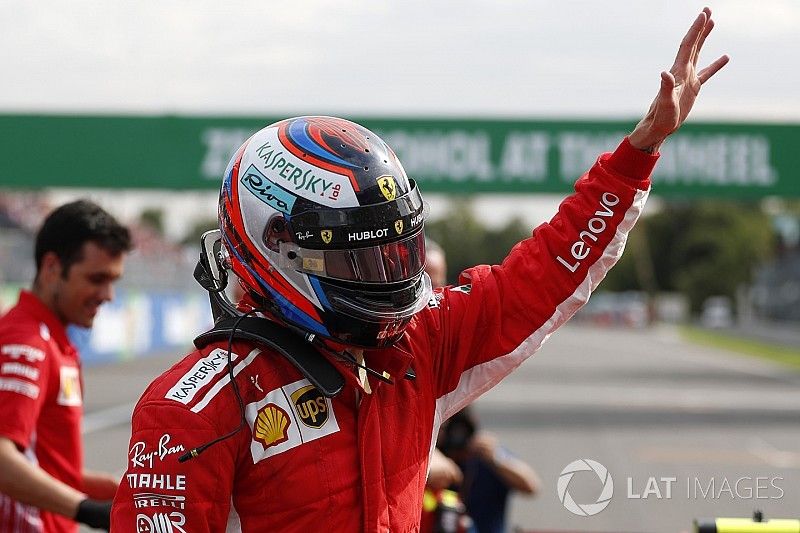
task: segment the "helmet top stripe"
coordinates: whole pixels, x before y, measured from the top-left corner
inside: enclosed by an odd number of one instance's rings
[[[356,168],[357,166],[343,159],[333,152],[333,150],[325,144],[321,136],[316,136],[313,140],[309,134],[308,122],[300,119],[289,124],[287,137],[302,149],[332,163],[349,167]]]

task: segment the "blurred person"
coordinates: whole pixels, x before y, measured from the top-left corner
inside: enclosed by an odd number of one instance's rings
[[[442,425],[437,442],[437,449],[447,458],[453,461],[462,474],[462,480],[456,485],[466,510],[473,522],[477,533],[503,533],[507,531],[506,518],[508,498],[512,492],[533,497],[539,491],[540,481],[534,470],[526,463],[500,444],[494,434],[484,431],[479,431],[477,420],[470,406],[466,407],[454,415]]]
[[[697,71],[697,56],[713,24],[706,8],[690,27],[648,113],[612,154],[603,154],[561,205],[557,215],[512,249],[501,265],[473,267],[460,274],[459,285],[432,294],[430,278],[424,273],[424,211],[421,195],[390,148],[375,134],[352,122],[331,117],[301,117],[284,120],[258,131],[237,150],[224,173],[219,202],[220,232],[204,234],[196,278],[209,292],[216,321],[215,328],[194,340],[197,349],[153,382],[134,409],[127,470],[114,501],[111,530],[118,532],[170,531],[199,533],[213,531],[417,531],[429,455],[439,425],[494,385],[537,351],[545,339],[579,309],[621,254],[626,236],[643,208],[660,145],[686,120],[702,85],[727,63],[726,55]],[[236,307],[223,297],[229,269],[246,292]]]
[[[425,271],[430,278],[432,287],[437,288],[443,287],[447,285],[447,266],[445,253],[441,246],[434,240],[426,238],[425,243]]]
[[[124,256],[132,248],[129,231],[93,202],[79,200],[59,207],[48,215],[36,236],[35,249],[36,273],[31,291],[21,290],[18,303],[0,319],[0,531],[12,533],[43,532],[48,533],[77,532],[79,522],[100,529],[109,527],[110,505],[118,485],[117,479],[108,474],[84,470],[81,434],[81,421],[83,410],[82,380],[79,354],[68,338],[66,329],[69,324],[90,328],[100,306],[113,298],[113,285],[123,273]]]
[[[436,448],[433,448],[428,464],[428,475],[423,496],[422,515],[419,529],[423,533],[464,533],[473,531],[473,524],[467,513],[466,507],[458,493],[450,488],[461,484],[463,476],[460,467]],[[430,277],[432,289],[442,289],[447,283],[447,273],[446,257],[443,249],[435,240],[425,237],[425,273]]]

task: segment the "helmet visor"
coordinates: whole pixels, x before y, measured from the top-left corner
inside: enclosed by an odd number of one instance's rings
[[[364,246],[377,245],[394,238],[406,237],[414,234],[421,229],[427,213],[427,208],[414,181],[410,179],[411,189],[406,195],[394,200],[378,204],[345,208],[335,208],[319,207],[285,216],[293,242],[304,248],[322,250],[348,250],[356,246]]]
[[[333,308],[337,313],[371,323],[377,323],[387,325],[392,322],[401,321],[409,318],[425,307],[428,303],[432,294],[431,282],[427,274],[421,272],[413,281],[402,286],[383,290],[364,290],[363,286],[350,288],[343,284],[321,280],[322,284],[325,288],[326,295]]]
[[[338,280],[371,283],[391,283],[411,280],[423,270],[425,263],[424,232],[420,231],[416,234],[394,242],[347,250],[322,250],[302,248],[293,243],[280,243],[282,266],[289,267],[308,274]]]

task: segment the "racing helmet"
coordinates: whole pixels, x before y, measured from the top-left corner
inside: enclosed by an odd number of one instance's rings
[[[400,338],[413,315],[425,306],[431,295],[431,281],[425,272],[424,205],[415,181],[409,179],[393,151],[376,134],[353,122],[334,117],[306,116],[282,120],[255,133],[236,151],[224,174],[218,212],[223,245],[227,251],[229,266],[246,292],[279,320],[303,332],[348,345],[367,347],[386,347]]]

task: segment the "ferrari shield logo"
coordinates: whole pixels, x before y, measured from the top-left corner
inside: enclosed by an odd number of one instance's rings
[[[394,227],[398,235],[402,234],[403,228],[403,223],[402,219],[400,219],[396,221],[395,220]]]
[[[377,182],[379,186],[382,195],[389,201],[396,199],[396,183],[393,176],[388,175],[377,178]]]
[[[330,230],[321,230],[321,237],[323,241],[325,244],[329,244],[331,242],[332,238],[332,231]]]

